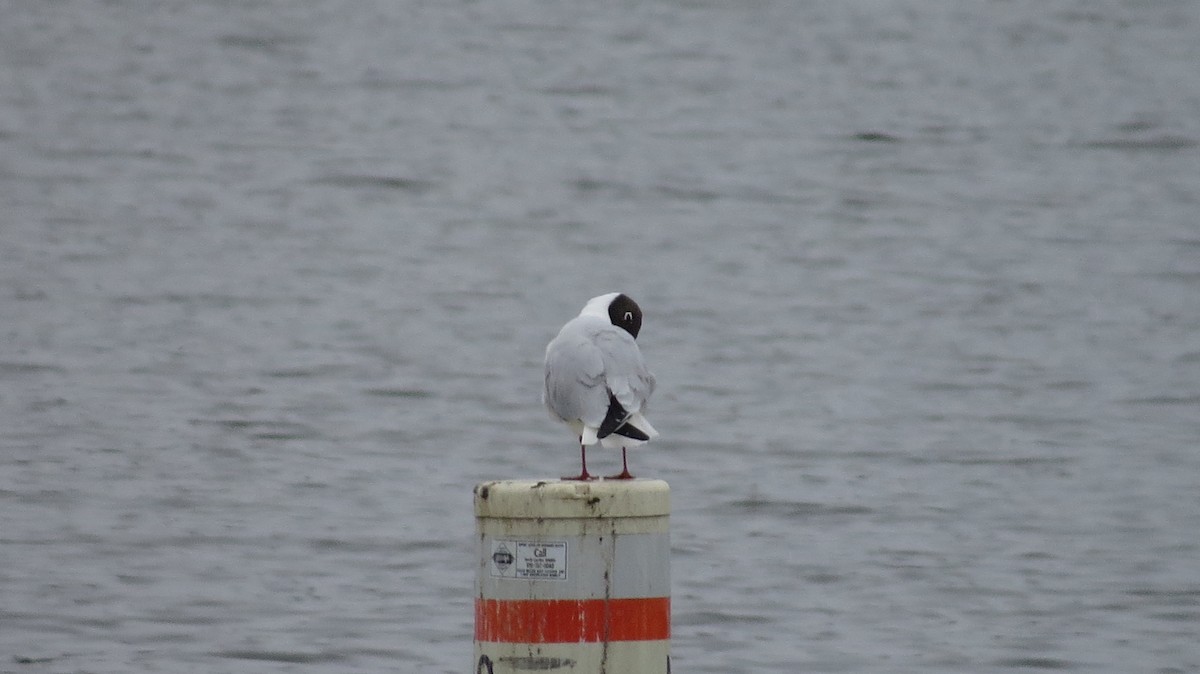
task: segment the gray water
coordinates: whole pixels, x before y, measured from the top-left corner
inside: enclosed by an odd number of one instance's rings
[[[643,352],[660,382],[650,415],[663,437],[630,458],[634,473],[669,480],[673,490],[673,661],[675,672],[1200,672],[1200,2],[1178,1],[806,2],[783,0],[606,2],[0,0],[0,672],[466,672],[471,667],[472,485],[487,479],[565,475],[578,467],[571,438],[539,405],[543,346],[591,295],[623,289],[644,306]],[[595,451],[593,469],[617,470],[617,456]]]

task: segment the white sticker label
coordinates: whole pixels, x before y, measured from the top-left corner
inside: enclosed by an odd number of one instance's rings
[[[567,543],[563,541],[527,541],[493,540],[490,570],[492,577],[532,580],[554,580],[563,581],[567,579]]]

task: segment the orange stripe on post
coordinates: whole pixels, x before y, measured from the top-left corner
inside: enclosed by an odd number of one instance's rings
[[[670,636],[670,597],[574,600],[502,600],[477,598],[475,604],[475,640],[482,642],[518,643],[525,644],[667,640]]]

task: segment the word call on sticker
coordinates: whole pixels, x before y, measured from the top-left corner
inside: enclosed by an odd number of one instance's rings
[[[491,565],[491,575],[495,577],[534,580],[567,580],[567,543],[563,541],[524,541],[494,540],[492,544]]]

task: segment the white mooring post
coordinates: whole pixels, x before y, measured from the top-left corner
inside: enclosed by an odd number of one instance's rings
[[[670,670],[669,486],[662,480],[633,479],[579,482],[519,480],[487,482],[477,485],[474,494],[478,556],[475,603],[474,670],[476,674],[526,674],[532,670],[576,674],[667,674]]]

